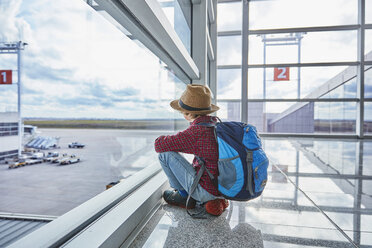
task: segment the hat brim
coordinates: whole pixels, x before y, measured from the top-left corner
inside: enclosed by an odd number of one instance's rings
[[[187,110],[182,108],[179,104],[179,100],[172,100],[174,101],[170,102],[170,106],[174,109],[181,112],[184,112],[196,114],[209,114],[215,112],[219,110],[219,107],[213,104],[211,104],[211,108],[210,110],[194,111]]]

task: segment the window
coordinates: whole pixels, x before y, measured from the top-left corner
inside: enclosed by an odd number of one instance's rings
[[[7,136],[18,135],[18,123],[0,123],[0,136]]]
[[[235,7],[237,17],[242,13],[241,19],[248,18],[248,25],[242,28],[218,22],[219,38],[218,51],[219,77],[218,81],[219,99],[229,108],[225,113],[235,113],[247,107],[247,121],[257,126],[258,130],[269,133],[297,133],[356,134],[359,123],[365,120],[358,118],[359,104],[364,104],[365,118],[369,115],[369,107],[371,85],[369,73],[372,57],[368,55],[372,51],[371,28],[367,25],[361,28],[366,28],[364,41],[358,40],[358,6],[358,1],[354,0],[307,1],[303,0],[281,0],[277,1],[248,1],[249,7],[246,12],[240,9],[245,5],[241,2],[224,2],[219,4],[222,15]],[[358,60],[360,56],[357,49],[360,44],[365,44],[366,63],[364,84],[366,103],[359,103],[358,87],[361,83],[358,76],[359,72]],[[239,30],[248,31],[248,46],[242,48],[241,34]],[[370,22],[369,16],[371,0],[366,1],[366,23]],[[241,89],[247,84],[247,99],[241,99]],[[237,82],[245,78],[235,76],[239,73],[248,74],[247,82]],[[240,61],[248,59],[247,69]],[[242,51],[245,58],[234,56]],[[366,118],[365,126],[369,125]],[[221,72],[226,70],[226,76]]]

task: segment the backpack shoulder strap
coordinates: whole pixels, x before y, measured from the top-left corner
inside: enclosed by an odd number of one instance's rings
[[[194,179],[193,184],[192,184],[190,189],[189,190],[187,199],[186,204],[186,210],[189,215],[194,218],[198,218],[202,219],[206,217],[203,215],[202,215],[204,212],[204,210],[201,211],[196,213],[191,213],[188,208],[188,204],[192,194],[196,189],[199,183],[200,179],[204,173],[204,172],[206,168],[204,163],[202,163],[200,168],[195,178]],[[198,161],[201,158],[197,157]]]
[[[203,214],[205,213],[204,208],[202,211],[195,213],[191,213],[187,207],[192,194],[196,189],[202,176],[204,173],[205,170],[213,182],[212,183],[216,185],[217,180],[213,175],[213,174],[209,172],[209,171],[206,167],[203,159],[197,156],[196,157],[198,161],[198,162],[201,166],[189,190],[187,199],[186,204],[186,208],[187,212],[191,217],[196,218],[202,219],[206,218]]]

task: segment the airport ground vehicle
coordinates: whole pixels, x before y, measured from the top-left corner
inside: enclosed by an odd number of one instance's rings
[[[73,143],[69,143],[68,146],[70,148],[83,148],[86,146],[84,144],[77,142],[71,142]]]
[[[26,160],[20,160],[9,164],[9,168],[8,166],[9,169],[13,168],[17,168],[23,166],[27,165],[26,164]]]
[[[62,156],[49,158],[48,157],[48,161],[52,163],[60,163],[62,160],[67,158],[67,154],[65,152]]]
[[[40,152],[36,152],[38,153],[34,153],[31,157],[31,159],[40,159],[44,158],[44,153]]]
[[[44,162],[51,162],[52,159],[58,157],[59,155],[59,153],[57,152],[48,152],[47,157],[46,155],[43,159]]]
[[[81,159],[77,157],[74,155],[70,155],[72,156],[65,159],[63,159],[60,163],[60,165],[65,165],[69,164],[78,163],[80,160]]]
[[[28,159],[24,162],[26,162],[26,165],[30,165],[42,163],[44,161],[41,159]]]

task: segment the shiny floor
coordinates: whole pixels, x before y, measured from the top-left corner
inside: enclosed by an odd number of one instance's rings
[[[368,141],[316,139],[293,139],[265,138],[264,143],[265,149],[272,162],[269,169],[269,182],[263,194],[260,198],[247,202],[232,202],[227,210],[219,217],[208,216],[207,219],[193,219],[187,215],[185,210],[170,206],[164,203],[137,238],[131,247],[372,247],[372,141]]]

